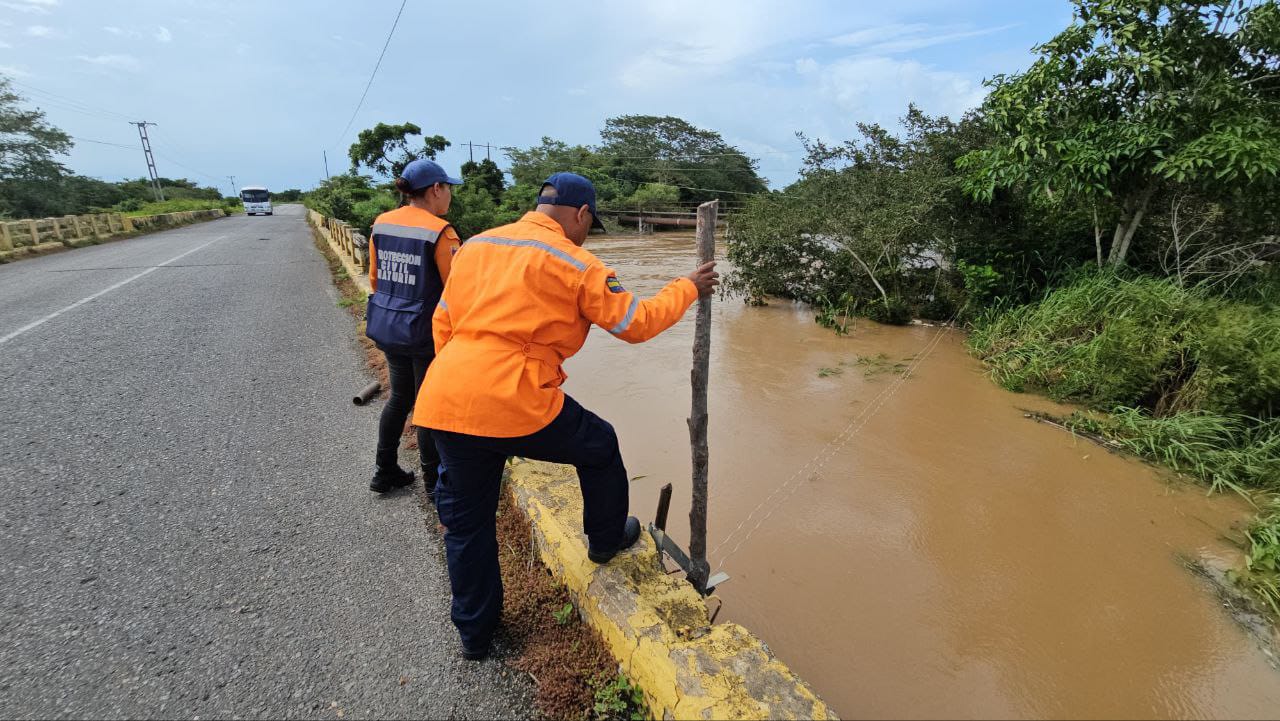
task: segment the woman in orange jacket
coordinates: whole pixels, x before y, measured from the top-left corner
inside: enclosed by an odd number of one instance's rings
[[[386,355],[391,393],[380,417],[375,470],[369,489],[381,493],[413,483],[414,473],[402,469],[397,461],[400,437],[434,354],[432,317],[460,243],[457,233],[441,216],[448,212],[452,197],[451,186],[462,184],[462,180],[448,176],[440,165],[426,159],[411,161],[396,180],[396,187],[408,201],[403,207],[379,215],[373,224],[370,240],[370,282],[374,290],[367,303],[366,334]],[[440,459],[428,431],[420,427],[417,434],[421,467],[428,496],[434,495]]]

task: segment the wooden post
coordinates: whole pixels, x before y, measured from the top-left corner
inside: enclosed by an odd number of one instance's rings
[[[32,239],[32,245],[33,247],[40,244],[40,234],[38,228],[38,221],[34,220],[27,220],[28,229]]]
[[[710,350],[711,300],[709,296],[698,300],[691,375],[692,395],[692,410],[688,423],[691,442],[692,464],[692,501],[690,513],[690,579],[700,590],[705,588],[710,571],[706,556],[707,511],[709,450],[707,437],[708,419],[708,383]],[[697,213],[697,246],[700,265],[715,259],[715,229],[719,201],[710,201],[699,206]]]
[[[0,221],[0,251],[10,251],[14,249],[14,245],[9,222]]]

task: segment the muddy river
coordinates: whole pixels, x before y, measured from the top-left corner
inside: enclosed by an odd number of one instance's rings
[[[893,328],[860,320],[846,338],[814,324],[812,311],[783,302],[759,309],[719,298],[714,303],[710,398],[710,563],[733,576],[719,591],[726,618],[755,631],[844,717],[1054,717],[1235,718],[1280,716],[1280,673],[1226,612],[1207,583],[1186,569],[1185,558],[1235,565],[1239,555],[1229,541],[1251,514],[1238,497],[1214,497],[1054,427],[1024,419],[1026,410],[1063,410],[1045,399],[1000,390],[965,351],[960,332],[923,327]],[[679,325],[648,344],[628,346],[595,329],[583,351],[567,363],[567,391],[617,426],[632,482],[632,512],[652,521],[660,484],[675,483],[670,532],[686,545],[690,466],[687,427],[693,312]],[[692,236],[593,238],[588,247],[616,268],[625,286],[648,295],[693,266]]]

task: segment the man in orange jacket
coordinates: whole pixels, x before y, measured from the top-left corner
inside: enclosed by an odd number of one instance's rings
[[[594,186],[585,177],[559,172],[544,181],[536,209],[515,222],[470,238],[454,258],[451,273],[432,321],[437,355],[427,372],[414,413],[414,425],[432,429],[444,470],[435,497],[441,522],[446,526],[445,541],[453,598],[452,618],[461,635],[464,657],[477,660],[486,656],[500,616],[502,601],[495,518],[505,459],[516,456],[576,466],[584,501],[583,522],[590,560],[603,564],[636,542],[640,534],[639,520],[628,516],[628,479],[613,426],[578,404],[559,388],[566,378],[560,364],[582,347],[592,323],[625,341],[636,343],[651,339],[677,322],[699,296],[710,294],[718,283],[713,261],[671,282],[652,299],[641,300],[625,289],[614,271],[582,247],[592,227],[602,227],[596,213]]]

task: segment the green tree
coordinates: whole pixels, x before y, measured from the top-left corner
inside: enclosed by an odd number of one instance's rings
[[[1093,212],[1096,263],[1118,266],[1125,264],[1136,233],[1158,194],[1188,185],[1210,194],[1225,195],[1273,184],[1280,170],[1280,8],[1274,0],[1075,0],[1074,24],[1036,49],[1039,57],[1025,73],[994,77],[984,111],[999,142],[960,159],[969,193],[990,200],[998,188],[1023,187],[1055,204],[1078,203]],[[1103,251],[1103,225],[1114,223],[1108,249]]]
[[[61,182],[70,172],[57,160],[74,146],[69,135],[47,122],[44,113],[38,109],[31,110],[20,107],[24,99],[14,91],[8,78],[0,77],[0,214],[16,217],[40,217],[66,212],[65,200],[59,192]]]
[[[454,226],[462,238],[468,238],[485,230],[512,222],[521,215],[522,211],[509,210],[500,206],[486,188],[479,184],[473,185],[469,182],[455,189],[450,210],[446,217]]]
[[[407,122],[400,125],[378,123],[375,127],[360,132],[357,141],[348,149],[351,166],[350,172],[353,176],[358,173],[361,166],[367,167],[377,176],[390,179],[398,177],[408,163],[418,159],[434,159],[438,153],[449,147],[450,143],[444,137],[436,135],[423,138],[421,147],[412,147],[410,137],[422,135],[422,129],[414,123]]]
[[[315,189],[309,192],[304,201],[306,206],[321,213],[357,225],[361,224],[355,212],[356,205],[375,199],[375,195],[381,194],[393,199],[390,207],[395,207],[393,194],[387,191],[379,191],[372,186],[368,177],[356,175],[335,175],[325,180]],[[365,233],[369,229],[364,227]]]
[[[544,179],[553,173],[562,171],[573,172],[588,176],[600,173],[606,162],[590,146],[578,145],[570,146],[563,142],[544,136],[539,145],[526,149],[510,148],[506,150],[510,163],[510,171],[516,184],[538,187]]]
[[[645,183],[629,196],[619,201],[620,206],[641,210],[662,210],[676,205],[679,201],[679,189],[674,186],[658,183]]]
[[[501,202],[502,195],[506,188],[505,180],[501,169],[491,160],[487,158],[480,161],[466,161],[461,168],[462,176],[467,186],[474,186],[489,194],[495,205]]]
[[[602,144],[598,151],[607,163],[605,167],[614,178],[638,186],[644,183],[660,183],[680,187],[681,201],[699,202],[716,198],[740,199],[742,194],[765,192],[767,186],[757,173],[755,161],[725,141],[718,132],[699,128],[679,118],[667,116],[629,115],[607,119],[601,134]]]

